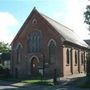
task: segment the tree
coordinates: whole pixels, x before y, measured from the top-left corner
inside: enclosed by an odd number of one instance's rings
[[[0,42],[0,53],[6,53],[10,52],[10,48],[7,42],[7,44],[3,43],[5,42]]]
[[[88,28],[90,32],[90,5],[87,5],[86,10],[84,13],[85,17],[85,21],[84,22],[89,25],[89,28]]]
[[[4,60],[10,60],[10,57],[11,53],[9,52],[5,53],[2,53],[1,55],[1,59]]]
[[[10,75],[9,69],[4,67],[4,65],[2,64],[5,64],[1,62],[4,62],[6,60],[10,60],[10,55],[11,51],[9,45],[3,42],[0,42],[0,78],[7,77]]]
[[[6,45],[4,42],[0,42],[0,51],[1,55],[0,53],[0,59],[3,60],[10,60],[10,55],[11,51],[9,46],[8,43]]]

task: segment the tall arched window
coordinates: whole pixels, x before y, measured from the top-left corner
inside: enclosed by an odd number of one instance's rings
[[[69,63],[70,56],[69,58],[70,54],[69,56],[70,52],[69,54],[69,49],[67,49],[67,62],[65,63],[69,64],[70,62]]]
[[[27,47],[28,51],[28,52],[32,53],[33,52],[39,52],[41,49],[41,40],[42,36],[40,31],[35,31],[31,33],[30,34],[28,40],[28,49]]]
[[[84,53],[81,53],[81,64],[84,64]]]
[[[49,63],[55,63],[56,59],[56,42],[54,40],[50,40],[52,41],[49,41]]]
[[[70,49],[70,60],[72,64],[72,49]]]
[[[17,58],[16,63],[19,64],[20,63],[22,51],[21,52],[21,47],[20,43],[17,47],[16,52]]]
[[[77,58],[78,60],[77,52],[75,50],[75,65],[77,65]]]

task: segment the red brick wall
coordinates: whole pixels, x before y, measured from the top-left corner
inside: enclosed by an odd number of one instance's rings
[[[57,57],[56,64],[50,65],[46,67],[49,67],[45,69],[46,72],[45,73],[53,75],[53,72],[56,67],[57,69],[59,74],[61,74],[61,76],[70,75],[71,73],[70,68],[70,64],[68,67],[66,64],[66,50],[67,48],[71,48],[73,47],[69,45],[67,46],[63,45],[62,41],[61,40],[61,35],[56,31],[55,30],[50,24],[41,17],[38,13],[34,12],[34,15],[33,13],[31,18],[30,16],[29,23],[26,24],[22,31],[23,31],[19,36],[19,37],[14,40],[12,49],[14,51],[12,51],[12,55],[13,55],[11,64],[13,64],[12,67],[13,67],[12,74],[16,75],[15,74],[15,68],[18,68],[18,74],[20,78],[21,76],[24,77],[28,76],[30,73],[30,65],[31,61],[30,60],[32,56],[37,56],[39,60],[39,64],[42,64],[43,60],[42,62],[43,59],[46,61],[44,62],[48,62],[49,58],[49,52],[48,43],[50,39],[54,39],[56,41],[57,49]],[[28,36],[31,32],[35,31],[38,30],[42,32],[42,37],[43,35],[42,40],[42,52],[38,53],[33,53],[31,54],[27,52],[28,50],[27,46],[27,42]],[[20,43],[21,43],[22,47],[22,59],[19,64],[16,64],[16,51],[14,50],[13,49],[15,49],[17,44]],[[73,73],[78,73],[77,70],[77,66],[74,66],[74,62],[73,65]],[[36,24],[32,24],[32,20],[35,18],[37,21],[37,23]],[[83,71],[83,68],[80,70]],[[75,50],[75,49],[76,48],[72,49]],[[74,56],[73,59],[74,61]],[[44,57],[43,56],[44,53]],[[74,52],[73,53],[74,55]]]
[[[16,40],[14,40],[13,44],[16,44],[21,43],[23,47],[22,50],[23,51],[22,54],[23,59],[22,59],[20,64],[18,66],[15,62],[13,68],[16,69],[14,68],[18,68],[19,72],[19,74],[22,73],[20,74],[25,73],[25,74],[27,73],[28,75],[28,71],[26,73],[26,69],[28,70],[29,69],[29,65],[31,64],[27,64],[27,69],[25,65],[25,62],[30,63],[30,54],[32,57],[32,55],[36,55],[40,60],[41,63],[43,59],[43,57],[41,57],[44,53],[45,57],[44,59],[45,59],[47,63],[49,59],[49,52],[48,43],[50,39],[54,39],[56,41],[57,47],[57,56],[56,65],[49,65],[47,69],[48,69],[46,73],[50,73],[52,72],[53,74],[54,68],[58,67],[57,68],[59,73],[63,73],[62,65],[63,61],[62,58],[63,60],[62,55],[62,50],[63,52],[61,44],[62,44],[62,43],[60,39],[60,35],[53,29],[55,28],[53,28],[43,19],[36,13],[35,13],[27,24],[24,28],[22,33],[20,35]],[[38,30],[42,32],[43,40],[42,39],[43,43],[42,42],[43,47],[42,48],[43,52],[40,52],[40,54],[33,54],[31,55],[31,54],[27,52],[27,40],[28,36],[31,32],[35,31]],[[32,20],[35,18],[37,20],[37,24],[32,25]],[[16,55],[14,54],[14,56],[13,61],[14,63],[16,59]],[[25,61],[26,59],[27,57],[27,61]]]

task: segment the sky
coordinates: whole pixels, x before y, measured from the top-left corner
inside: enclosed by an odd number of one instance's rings
[[[89,33],[90,33],[87,29],[88,28],[86,24],[84,22],[84,16],[83,12],[84,13],[86,9],[86,5],[90,5],[90,0],[0,0],[0,41],[5,41],[3,42],[8,43],[10,44],[21,27],[30,13],[35,6],[37,10],[42,13],[63,24],[73,30],[78,34],[80,38],[85,39],[90,39],[90,37]]]

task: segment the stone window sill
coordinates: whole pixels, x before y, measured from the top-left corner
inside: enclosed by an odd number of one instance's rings
[[[76,66],[77,66],[77,64],[73,65]]]
[[[69,66],[69,64],[66,64],[66,66]]]

